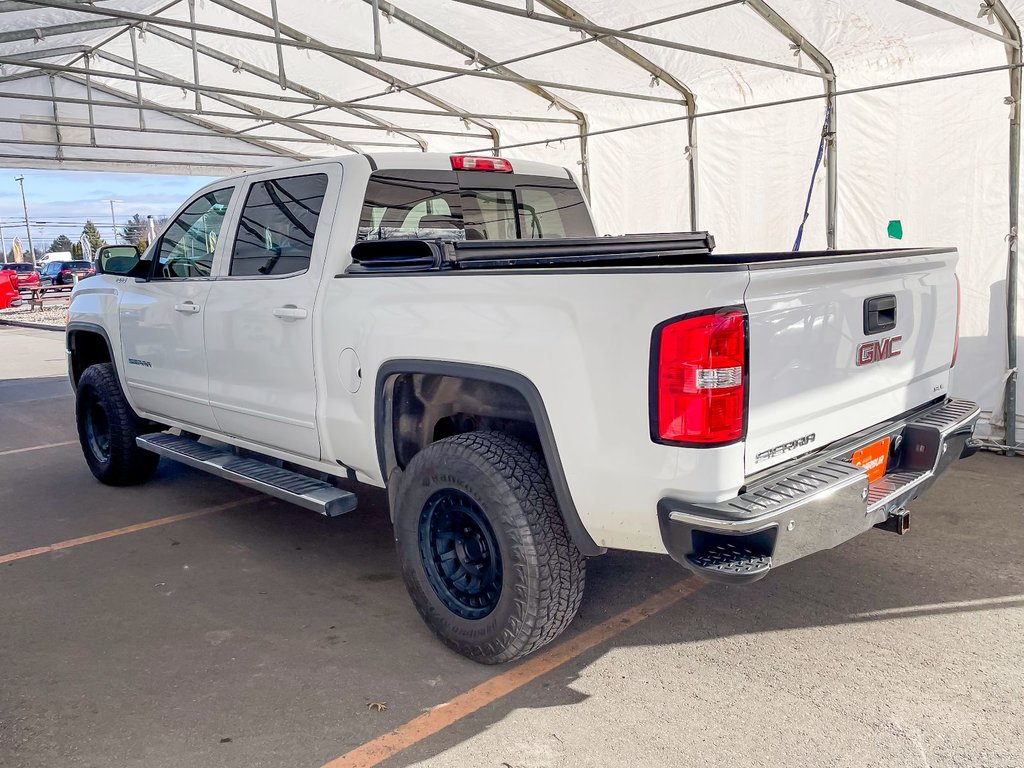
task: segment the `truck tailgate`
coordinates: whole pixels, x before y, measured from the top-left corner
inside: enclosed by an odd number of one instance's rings
[[[749,391],[745,468],[749,476],[853,434],[946,394],[956,332],[957,285],[955,275],[956,251],[952,249],[893,251],[752,264],[745,302],[749,317]],[[886,313],[895,298],[895,326]]]

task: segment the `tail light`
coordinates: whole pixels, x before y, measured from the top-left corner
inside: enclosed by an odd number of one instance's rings
[[[955,336],[951,367],[955,366],[957,362],[960,332],[961,298],[961,284],[958,275],[955,275],[957,293],[956,314]]]
[[[514,172],[512,166],[508,160],[500,158],[481,156],[455,155],[451,156],[452,170],[479,171],[486,171],[508,173]]]
[[[60,272],[62,275],[71,274],[71,270],[67,269],[65,269]]]
[[[652,437],[655,441],[699,445],[720,445],[742,439],[745,430],[746,380],[746,315],[741,311],[726,309],[669,321],[657,327],[654,332],[652,355]]]

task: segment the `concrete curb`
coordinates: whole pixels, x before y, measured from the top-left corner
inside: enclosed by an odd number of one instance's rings
[[[0,318],[0,325],[5,325],[10,326],[41,330],[64,332],[66,331],[66,326],[56,326],[12,320],[4,318]]]

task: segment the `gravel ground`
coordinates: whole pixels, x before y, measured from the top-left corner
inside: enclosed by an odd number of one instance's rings
[[[27,302],[25,307],[4,310],[0,310],[0,320],[12,320],[23,322],[42,324],[59,328],[63,328],[66,324],[67,306],[64,302],[50,306],[45,306],[40,310],[32,310],[27,307]]]

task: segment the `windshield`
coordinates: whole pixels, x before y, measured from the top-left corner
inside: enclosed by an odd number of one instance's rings
[[[551,177],[463,172],[395,170],[374,172],[368,184],[358,232],[358,240],[409,239],[495,240],[582,237],[593,237],[595,232],[586,204],[579,190],[571,180]]]

